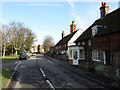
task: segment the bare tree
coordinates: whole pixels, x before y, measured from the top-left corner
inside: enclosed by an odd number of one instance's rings
[[[9,45],[9,33],[8,26],[6,25],[2,25],[2,32],[1,30],[2,38],[2,44],[3,54],[3,58],[5,55],[7,45]]]
[[[44,40],[43,41],[44,51],[47,52],[49,51],[50,47],[53,47],[54,45],[54,41],[52,37],[53,36],[45,36]]]
[[[17,55],[18,50],[19,50],[23,47],[25,48],[23,49],[30,50],[31,47],[33,42],[34,42],[35,36],[35,35],[32,31],[31,29],[25,27],[23,23],[16,22],[12,22],[10,25],[10,29],[12,33],[11,34],[11,41],[10,39],[11,44],[15,50],[16,52],[16,57]]]
[[[1,45],[0,49],[1,53],[3,50],[3,58],[5,55],[6,50],[9,46],[9,50],[10,48],[12,49],[12,53],[13,53],[13,49],[14,49],[16,53],[16,57],[19,50],[20,51],[22,49],[24,49],[30,51],[30,49],[32,45],[35,40],[36,36],[32,31],[32,30],[26,27],[25,27],[23,23],[15,22],[13,22],[8,25],[2,25],[0,29],[0,38],[1,40],[0,47]]]
[[[16,57],[17,55],[17,51],[20,50],[21,47],[24,42],[24,36],[25,38],[24,32],[24,28],[23,24],[18,22],[19,23],[13,22],[10,24],[11,36],[11,41],[10,39],[11,44],[15,50],[16,52]]]

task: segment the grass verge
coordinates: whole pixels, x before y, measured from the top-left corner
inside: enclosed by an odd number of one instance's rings
[[[2,80],[1,84],[3,85],[0,86],[0,90],[4,87],[5,87],[6,83],[7,85],[8,80],[11,76],[12,75],[12,71],[11,71],[7,69],[2,69],[2,74],[0,76],[1,81]]]
[[[0,60],[2,60],[2,62],[7,61],[11,61],[15,60],[19,58],[18,56],[7,56],[5,57],[0,57],[1,59]]]

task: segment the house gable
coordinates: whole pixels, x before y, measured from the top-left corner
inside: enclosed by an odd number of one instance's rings
[[[77,31],[68,42],[68,46],[75,45],[74,41],[79,37],[79,34],[80,36],[83,32],[82,29],[78,29]]]

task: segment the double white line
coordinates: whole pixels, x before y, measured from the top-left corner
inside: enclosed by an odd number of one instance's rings
[[[51,84],[49,80],[46,80],[46,81],[50,86],[53,90],[55,90],[55,89],[52,84]],[[42,69],[41,67],[40,70],[44,77],[46,77],[46,76],[43,70]]]

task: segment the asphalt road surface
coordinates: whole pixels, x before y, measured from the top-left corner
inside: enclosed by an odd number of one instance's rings
[[[65,88],[69,89],[80,88],[86,88],[84,89],[89,90],[91,88],[101,88],[106,90],[106,87],[104,82],[98,80],[92,75],[91,75],[84,71],[79,69],[79,68],[71,66],[67,62],[53,59],[49,59],[42,55],[36,55],[38,56],[33,56],[28,60],[22,60],[17,68],[17,72],[14,78],[15,79],[12,85],[11,84],[11,88],[37,88],[50,89],[55,90],[59,88]]]

